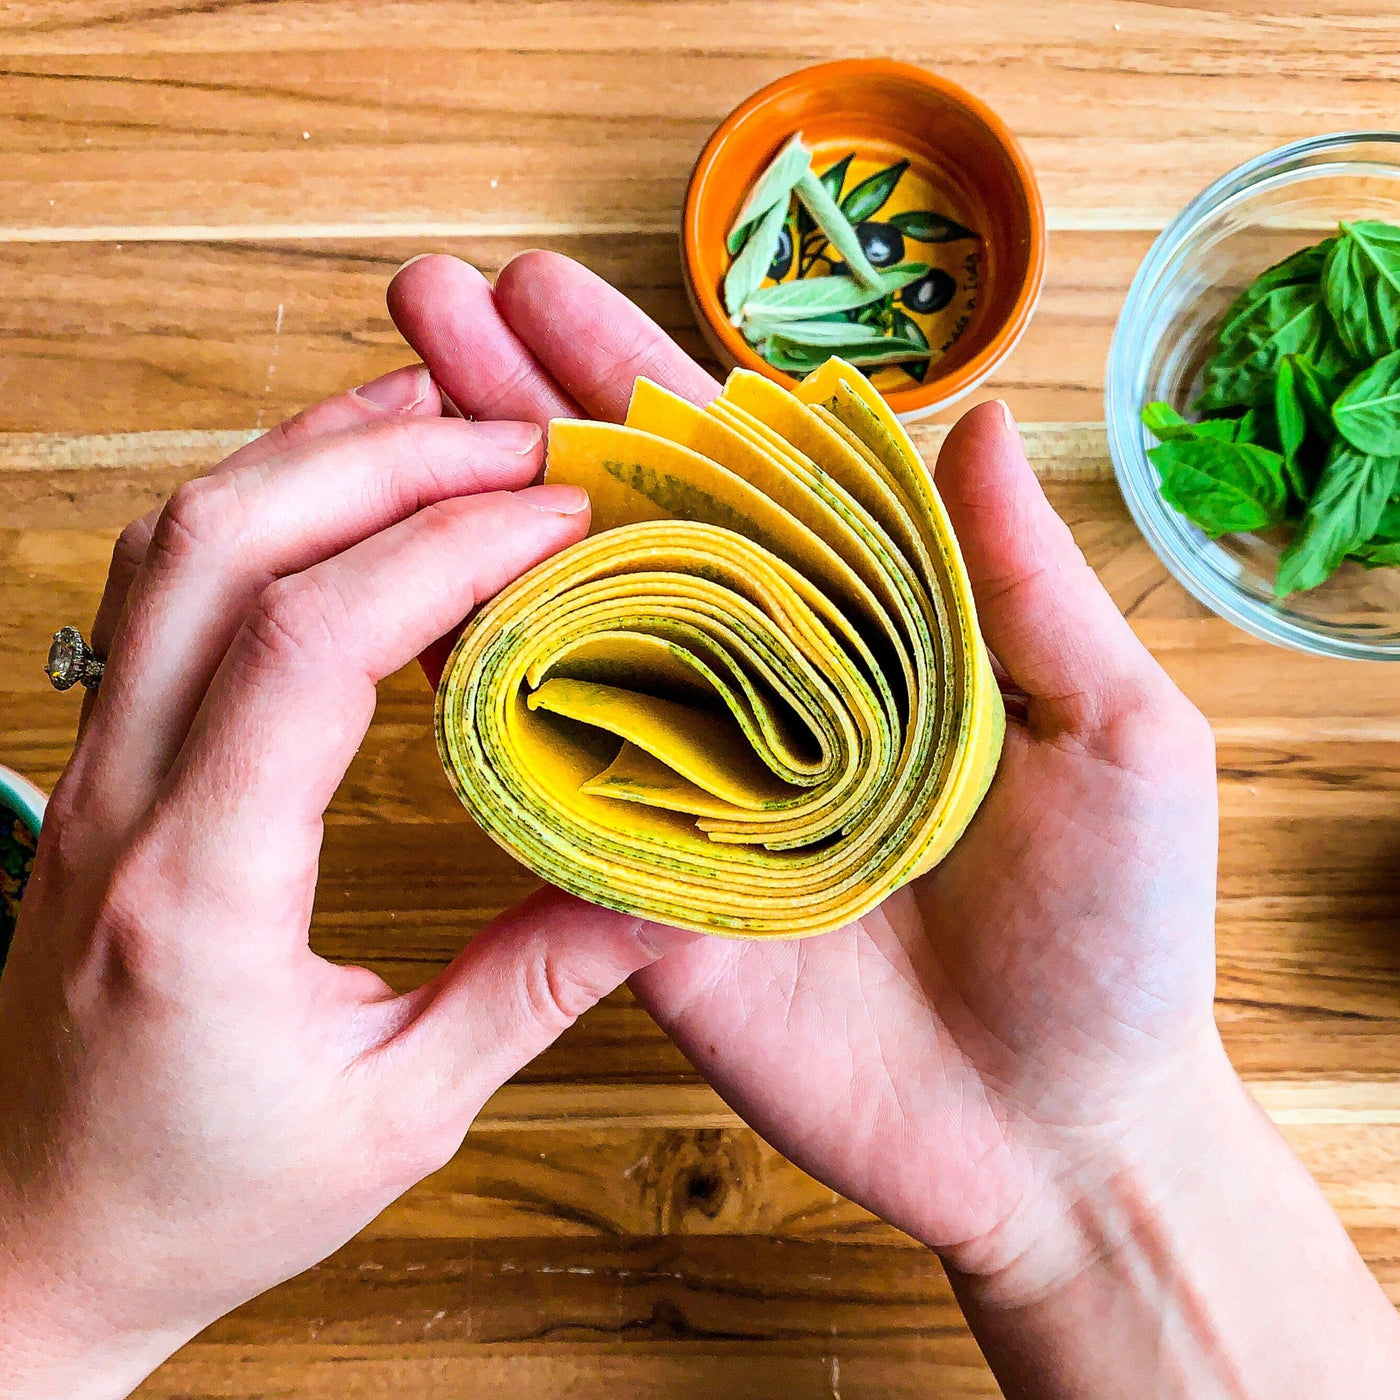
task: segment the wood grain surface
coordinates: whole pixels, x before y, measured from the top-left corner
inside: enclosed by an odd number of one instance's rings
[[[1213,176],[1274,144],[1327,130],[1393,124],[1400,69],[1400,23],[1391,0],[925,3],[898,14],[876,0],[495,0],[242,1],[17,0],[0,11],[0,759],[50,787],[70,750],[77,700],[52,695],[39,669],[49,633],[91,616],[116,530],[182,480],[306,402],[370,377],[408,358],[383,309],[383,286],[400,261],[429,248],[459,253],[492,273],[527,246],[558,247],[609,277],[703,359],[681,286],[674,231],[688,168],[714,123],[756,86],[809,61],[881,53],[932,66],[990,102],[1021,135],[1042,179],[1052,231],[1046,288],[1030,333],[979,397],[1005,396],[1021,418],[1046,489],[1134,628],[1215,725],[1220,761],[1219,1017],[1233,1060],[1323,1185],[1377,1276],[1400,1304],[1400,673],[1400,668],[1311,660],[1256,642],[1209,615],[1170,579],[1133,526],[1113,485],[1099,428],[1104,360],[1122,297],[1156,229]],[[741,1126],[624,992],[611,996],[490,1103],[460,1153],[325,1264],[222,1320],[159,1371],[141,1393],[164,1397],[709,1397],[963,1397],[997,1395],[932,1257],[788,1164]],[[368,963],[399,988],[419,984],[532,881],[474,828],[453,798],[432,749],[430,694],[408,670],[385,683],[375,724],[331,810],[312,940],[328,956]]]

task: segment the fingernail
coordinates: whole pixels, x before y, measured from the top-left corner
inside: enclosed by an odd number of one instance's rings
[[[426,367],[422,364],[394,370],[351,391],[352,395],[387,410],[405,412],[419,406],[427,396],[432,380]]]
[[[527,454],[537,449],[542,437],[542,431],[538,425],[526,422],[502,421],[478,421],[470,425],[474,434],[504,451],[519,455]]]
[[[1002,398],[995,401],[999,406],[1005,423],[1009,431],[1019,436],[1019,426],[1008,404]]]
[[[561,483],[548,483],[527,488],[515,493],[517,498],[531,507],[544,513],[570,516],[583,513],[589,506],[588,493],[582,487]]]
[[[427,257],[433,256],[434,254],[427,252],[415,255],[404,262],[399,266],[391,277],[390,282],[406,269],[415,263]]]

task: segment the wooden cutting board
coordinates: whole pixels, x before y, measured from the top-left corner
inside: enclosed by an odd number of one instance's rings
[[[53,627],[90,618],[116,529],[238,440],[302,406],[405,361],[383,307],[383,287],[402,260],[428,249],[457,253],[492,274],[521,248],[544,245],[585,260],[703,359],[678,272],[675,229],[687,172],[709,132],[740,99],[782,73],[824,59],[883,53],[934,68],[986,100],[1021,137],[1040,177],[1051,228],[1046,287],[1026,338],[977,397],[1004,396],[1023,421],[1098,419],[1108,340],[1132,274],[1166,220],[1216,174],[1279,143],[1330,130],[1394,125],[1400,33],[1393,0],[1317,0],[1304,7],[1249,0],[928,0],[895,13],[887,0],[280,0],[280,4],[14,0],[0,17],[0,627],[0,759],[51,784],[68,752],[78,701],[49,692],[39,667]],[[162,1368],[141,1393],[151,1396],[602,1400],[855,1400],[996,1394],[932,1258],[790,1167],[734,1121],[624,994],[617,994],[495,1099],[453,1163],[411,1192],[333,1260],[227,1317]],[[1221,771],[1220,1020],[1236,1063],[1323,1183],[1373,1268],[1400,1302],[1400,790],[1400,668],[1315,661],[1257,643],[1204,613],[1166,576],[1126,516],[1093,428],[1028,433],[1048,491],[1134,627],[1216,726]],[[384,685],[376,724],[331,810],[313,940],[328,955],[369,962],[400,988],[423,981],[528,880],[470,827],[436,765],[422,678],[407,671]]]
[[[271,1375],[295,1380],[297,1395],[363,1394],[382,1382],[416,1395],[436,1364],[472,1394],[508,1383],[553,1388],[569,1375],[585,1392],[682,1394],[701,1353],[711,1384],[797,1386],[824,1378],[824,1328],[839,1326],[842,1363],[886,1395],[902,1376],[938,1376],[946,1394],[995,1393],[962,1328],[936,1262],[902,1237],[796,1171],[742,1127],[623,991],[611,997],[490,1102],[456,1161],[404,1197],[334,1260],[225,1318],[157,1375],[145,1393],[176,1396],[233,1374],[236,1395],[259,1394]],[[1212,721],[1219,741],[1221,821],[1219,1016],[1235,1063],[1321,1181],[1374,1268],[1400,1300],[1400,936],[1394,915],[1400,818],[1400,667],[1316,661],[1257,642],[1205,613],[1167,575],[1126,516],[1098,425],[1035,424],[1024,435],[1045,489],[1138,632]],[[411,667],[384,684],[377,719],[330,812],[312,944],[326,955],[369,965],[400,989],[426,980],[487,919],[535,884],[468,821],[441,774],[431,734],[431,694]],[[41,671],[48,635],[62,622],[91,618],[116,530],[251,434],[173,431],[110,436],[0,435],[0,758],[50,787],[67,755],[78,702],[49,690]],[[920,428],[920,446],[932,460],[944,428]],[[359,1358],[354,1391],[343,1390],[347,1349]]]

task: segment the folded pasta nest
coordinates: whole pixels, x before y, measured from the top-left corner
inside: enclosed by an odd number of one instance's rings
[[[947,855],[992,782],[1004,735],[1004,712],[955,539],[927,468],[895,416],[856,369],[832,359],[793,393],[749,371],[735,371],[717,400],[703,409],[639,379],[625,425],[558,419],[550,425],[546,480],[582,485],[592,496],[592,534],[510,585],[469,624],[450,657],[437,694],[437,744],[453,786],[475,821],[512,855],[551,883],[593,902],[667,924],[738,937],[802,937],[848,924]]]

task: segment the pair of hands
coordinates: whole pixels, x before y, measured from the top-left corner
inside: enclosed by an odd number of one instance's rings
[[[424,363],[303,412],[123,532],[93,634],[109,667],[52,802],[0,997],[0,1312],[0,1373],[8,1395],[120,1396],[193,1333],[239,1302],[320,1260],[454,1151],[488,1095],[622,980],[740,1114],[803,1168],[939,1250],[1005,1385],[1069,1395],[1086,1362],[1057,1390],[1033,1346],[1107,1258],[1124,1259],[1169,1201],[1211,1189],[1197,1165],[1205,1138],[1268,1154],[1262,1129],[1227,1065],[1212,1019],[1216,809],[1210,729],[1132,635],[1039,490],[1008,414],[994,404],[971,411],[947,438],[936,474],[967,561],[986,638],[1007,674],[1013,717],[998,777],[966,836],[941,866],[856,925],[806,942],[730,942],[658,927],[545,890],[493,922],[429,985],[397,997],[370,971],[325,963],[306,944],[324,810],[372,719],[376,682],[424,651],[441,663],[443,634],[518,574],[587,533],[587,500],[573,487],[531,486],[542,465],[541,425],[559,414],[620,419],[639,373],[701,402],[719,387],[623,297],[568,259],[534,252],[506,267],[494,290],[467,264],[436,255],[405,265],[388,293],[393,317]]]

